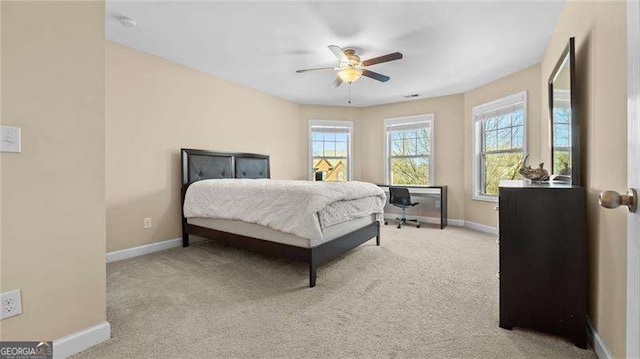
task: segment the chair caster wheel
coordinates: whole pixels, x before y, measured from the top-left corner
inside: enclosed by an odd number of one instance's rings
[[[388,221],[386,221],[385,220],[384,225],[388,225]]]
[[[398,225],[397,228],[400,229],[401,227],[401,225]]]
[[[420,228],[422,226],[419,224],[417,224],[416,228]]]

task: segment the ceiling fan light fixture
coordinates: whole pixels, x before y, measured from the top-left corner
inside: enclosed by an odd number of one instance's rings
[[[337,74],[342,81],[348,83],[352,83],[358,80],[361,76],[363,71],[352,67],[351,67],[340,70]]]

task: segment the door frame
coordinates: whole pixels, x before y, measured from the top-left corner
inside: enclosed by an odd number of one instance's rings
[[[640,171],[640,101],[638,100],[640,92],[640,3],[636,0],[627,0],[627,52],[628,62],[627,66],[628,90],[628,187],[640,187],[639,179],[636,177]],[[640,357],[640,242],[638,238],[637,218],[640,214],[629,214],[627,225],[627,267],[626,284],[627,288],[626,301],[626,356],[630,358]]]

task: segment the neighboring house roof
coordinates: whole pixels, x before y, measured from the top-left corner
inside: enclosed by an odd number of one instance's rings
[[[333,166],[325,159],[321,159],[314,167],[314,170],[321,170],[326,171],[330,170]]]
[[[329,170],[326,177],[325,176],[325,180],[339,180],[338,176],[341,171],[345,171],[346,169],[344,163],[341,161],[339,161],[334,168]]]
[[[340,172],[346,172],[346,167],[344,163],[340,161],[334,166],[330,164],[328,160],[322,158],[314,167],[314,171],[322,171],[326,172],[324,179],[327,180],[339,180],[339,176]]]

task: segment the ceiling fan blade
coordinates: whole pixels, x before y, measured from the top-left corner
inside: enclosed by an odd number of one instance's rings
[[[322,68],[317,68],[305,69],[297,70],[296,73],[301,73],[313,71],[333,70],[336,69],[333,67],[326,67]]]
[[[341,78],[340,77],[336,77],[335,81],[332,83],[331,87],[336,88],[338,88],[342,83],[343,82]]]
[[[396,53],[393,53],[378,57],[363,61],[363,65],[366,66],[392,61],[402,59],[403,55],[398,52],[394,52]]]
[[[332,53],[336,56],[341,63],[345,62],[349,62],[349,60],[342,49],[338,46],[334,45],[329,45],[328,47]]]
[[[383,82],[389,81],[388,80],[391,78],[385,75],[364,69],[362,72],[362,76],[364,76]]]

